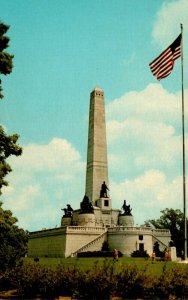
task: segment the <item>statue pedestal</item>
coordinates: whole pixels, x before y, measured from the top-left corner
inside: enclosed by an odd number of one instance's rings
[[[177,247],[169,247],[169,256],[171,257],[169,257],[171,261],[177,261],[176,248]]]
[[[81,213],[80,215],[79,213],[78,220],[78,226],[94,227],[95,227],[95,215],[92,213]]]
[[[111,210],[112,208],[111,204],[111,200],[108,196],[107,198],[101,197],[103,198],[98,198],[100,199],[96,200],[96,206],[102,209],[103,210]]]
[[[62,217],[61,222],[61,226],[70,226],[72,221],[72,218],[70,217]]]
[[[133,227],[134,225],[134,217],[130,215],[120,215],[118,219],[119,223],[120,226]]]

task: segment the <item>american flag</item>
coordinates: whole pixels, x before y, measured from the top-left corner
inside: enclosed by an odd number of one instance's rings
[[[151,71],[155,77],[159,80],[166,77],[172,72],[174,64],[174,61],[181,56],[181,42],[182,34],[180,34],[174,42],[164,51],[154,60],[149,64]]]

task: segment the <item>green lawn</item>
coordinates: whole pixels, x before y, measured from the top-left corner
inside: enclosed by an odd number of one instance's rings
[[[118,262],[113,262],[113,258],[40,258],[38,263],[49,267],[53,269],[55,269],[59,264],[63,265],[68,268],[72,268],[76,267],[82,270],[87,270],[93,268],[93,267],[96,263],[98,266],[102,266],[105,262],[114,264],[115,268],[115,270],[120,271],[124,266],[129,265],[135,265],[140,269],[144,271],[152,272],[153,274],[158,276],[161,275],[164,268],[167,269],[171,268],[175,266],[181,268],[187,268],[188,271],[188,265],[184,264],[179,264],[175,262],[171,262],[157,261],[152,263],[151,259],[139,258],[121,257]],[[32,262],[35,261],[31,258],[25,258],[24,261],[27,262]]]

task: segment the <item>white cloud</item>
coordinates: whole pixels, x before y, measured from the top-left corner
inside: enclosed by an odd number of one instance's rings
[[[165,1],[162,6],[160,10],[158,11],[156,19],[154,23],[153,32],[152,30],[152,35],[155,41],[163,47],[167,47],[176,37],[180,32],[180,23],[184,24],[184,28],[188,27],[188,17],[187,19],[188,11],[188,5],[187,0],[178,0],[174,1]],[[187,34],[187,30],[185,30],[186,35]]]
[[[165,121],[169,123],[179,122],[179,118],[181,117],[181,93],[172,94],[165,90],[161,84],[150,84],[142,91],[132,91],[125,94],[120,98],[115,100],[108,104],[106,111],[108,120],[116,120],[120,121],[125,120],[129,117],[134,118],[144,118],[144,120],[155,121]],[[186,96],[188,93],[188,91],[185,91]]]
[[[23,155],[17,158],[14,165],[20,165],[20,159],[23,167],[27,166],[30,169],[37,171],[45,171],[46,169],[49,171],[55,171],[59,170],[62,166],[61,161],[64,164],[69,165],[80,160],[80,154],[72,146],[68,141],[58,138],[53,138],[51,142],[46,145],[42,145],[32,144],[28,145],[24,148]]]
[[[135,218],[135,223],[143,224],[145,220],[155,218],[159,218],[161,209],[170,208],[178,208],[182,209],[183,205],[182,188],[182,178],[178,177],[169,182],[168,181],[164,173],[153,169],[154,170],[149,170],[140,176],[135,178],[132,180],[125,180],[121,182],[112,182],[111,187],[111,195],[113,199],[113,203],[118,207],[122,206],[124,200],[126,199],[128,204],[131,204],[133,214]]]
[[[128,179],[138,173],[144,172],[150,168],[158,169],[169,174],[170,178],[181,172],[182,162],[182,143],[181,120],[181,97],[179,93],[169,93],[159,84],[150,84],[142,91],[128,93],[110,103],[107,107],[107,125],[109,157],[109,163],[112,179],[117,178],[122,179],[125,175]],[[188,116],[188,107],[185,108]],[[187,98],[187,90],[185,94]]]
[[[40,192],[40,186],[39,184],[31,185],[28,184],[27,186],[23,186],[21,190],[21,194],[19,194],[19,198],[17,198],[15,199],[14,195],[16,195],[16,187],[15,185],[10,195],[10,191],[8,194],[9,198],[8,202],[9,202],[10,207],[14,207],[15,211],[18,212],[26,211],[27,209],[31,210],[33,207],[35,198],[39,196]],[[6,195],[6,188],[4,194]],[[18,188],[17,189],[18,191]]]
[[[22,156],[14,158],[13,157],[9,160],[12,167],[13,171],[7,178],[10,184],[9,187],[5,187],[3,190],[3,200],[5,208],[10,208],[18,218],[20,226],[29,229],[34,229],[36,230],[45,227],[60,225],[61,209],[69,203],[77,208],[84,194],[85,170],[85,164],[81,159],[79,152],[67,141],[59,138],[55,138],[47,144],[43,145],[34,144],[25,146]]]

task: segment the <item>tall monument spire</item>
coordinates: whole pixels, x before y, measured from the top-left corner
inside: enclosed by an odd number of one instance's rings
[[[107,153],[106,132],[105,115],[104,98],[104,94],[102,90],[97,86],[90,94],[90,105],[89,120],[88,141],[87,158],[86,181],[86,194],[89,198],[91,202],[95,205],[95,201],[100,198],[100,191],[102,183],[105,181],[108,187],[108,174]]]

